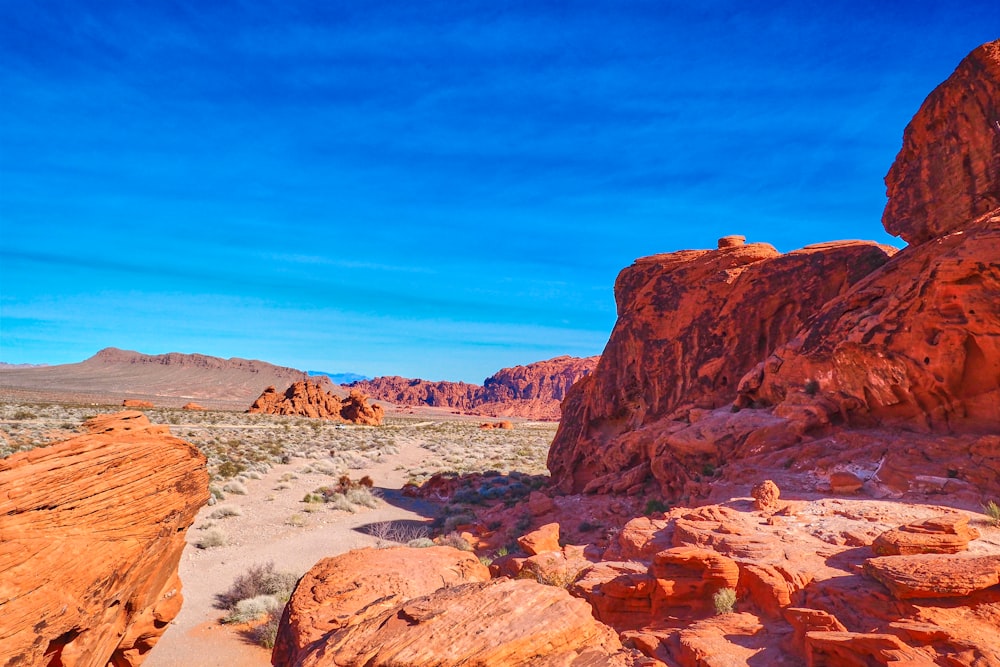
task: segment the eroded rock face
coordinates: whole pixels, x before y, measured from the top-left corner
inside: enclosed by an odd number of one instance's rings
[[[459,382],[432,382],[395,376],[377,378],[355,383],[350,386],[361,390],[376,398],[400,405],[448,407],[472,413],[497,417],[520,417],[542,420],[558,420],[560,416],[559,405],[571,385],[592,372],[599,357],[581,358],[562,356],[522,366],[502,369],[485,381],[483,386]]]
[[[649,451],[668,421],[691,419],[691,411],[717,408],[734,400],[741,377],[791,337],[831,299],[841,294],[888,260],[892,251],[875,243],[843,242],[812,246],[784,255],[765,243],[728,246],[712,251],[685,251],[641,259],[619,275],[615,289],[619,318],[595,372],[576,384],[563,404],[564,416],[549,455],[549,468],[556,484],[565,492],[582,491],[592,481],[608,473],[617,474],[650,459]],[[691,450],[687,453],[697,458],[704,452]],[[634,432],[636,439],[621,437]]]
[[[342,398],[325,390],[321,385],[310,381],[300,381],[292,384],[283,394],[279,394],[274,386],[268,387],[247,411],[251,413],[258,413],[284,415],[295,415],[363,425],[381,425],[384,420],[384,410],[380,405],[367,403],[368,396],[357,390],[352,390],[348,397]]]
[[[930,94],[904,131],[903,145],[885,180],[889,200],[882,218],[887,232],[902,237],[910,244],[918,244],[960,229],[968,222],[1000,206],[1000,87],[1000,39],[979,47],[961,62],[953,74]]]
[[[7,665],[73,665],[77,667],[128,667],[140,664],[179,610],[182,598],[176,569],[185,543],[184,535],[199,508],[208,500],[208,477],[205,458],[195,447],[170,435],[168,427],[152,425],[142,413],[131,411],[96,418],[87,423],[89,434],[0,460],[0,652]]]

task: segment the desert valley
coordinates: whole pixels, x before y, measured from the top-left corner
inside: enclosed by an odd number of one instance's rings
[[[667,667],[917,665],[1000,667],[1000,40],[977,47],[923,103],[904,133],[902,149],[888,173],[884,228],[908,243],[902,250],[868,241],[833,241],[782,254],[764,240],[726,235],[708,249],[652,254],[623,269],[614,284],[618,318],[601,357],[560,357],[496,371],[480,385],[381,376],[339,386],[326,377],[261,361],[190,354],[149,355],[110,347],[77,364],[0,369],[0,666],[82,667],[480,665]]]

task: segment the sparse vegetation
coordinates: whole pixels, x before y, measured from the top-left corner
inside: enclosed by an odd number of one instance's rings
[[[246,633],[252,640],[266,648],[273,648],[282,611],[290,597],[299,577],[293,573],[276,571],[273,561],[265,564],[253,566],[235,579],[231,587],[224,593],[217,595],[216,606],[229,612],[221,621],[227,623],[255,623]]]
[[[984,505],[984,509],[985,513],[989,519],[989,521],[993,526],[1000,527],[1000,506],[996,502],[991,500]]]
[[[649,499],[645,505],[644,514],[648,516],[657,513],[664,513],[670,510],[669,505],[658,499]]]
[[[234,506],[225,506],[215,509],[209,516],[210,519],[220,519],[243,515],[242,509]]]
[[[195,544],[199,549],[207,549],[224,546],[228,545],[228,535],[223,531],[216,528],[210,528],[205,531],[198,539]]]
[[[724,588],[717,591],[713,596],[713,603],[717,615],[732,613],[737,599],[735,590],[731,588]]]

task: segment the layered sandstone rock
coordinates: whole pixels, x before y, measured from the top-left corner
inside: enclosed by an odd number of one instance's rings
[[[401,548],[357,550],[318,562],[299,582],[285,611],[273,653],[273,665],[292,665],[309,645],[330,633],[375,617],[411,599],[432,593],[442,587],[489,580],[490,572],[473,554],[448,547],[416,549]]]
[[[381,425],[384,420],[384,410],[380,405],[367,403],[368,397],[359,391],[353,389],[347,397],[342,398],[325,390],[320,384],[309,381],[300,381],[292,384],[283,394],[279,394],[274,386],[268,387],[248,409],[248,413],[258,413],[282,415],[294,415],[364,425]]]
[[[952,75],[930,94],[904,131],[903,145],[885,180],[889,200],[882,218],[888,233],[900,236],[912,244],[919,244],[961,229],[968,221],[1000,207],[1000,63],[1000,40],[978,47],[963,60]]]
[[[0,651],[7,665],[133,666],[141,663],[182,605],[177,567],[185,542],[184,536],[198,509],[208,500],[208,479],[205,457],[191,445],[170,435],[166,426],[154,426],[139,412],[130,411],[93,419],[87,425],[91,433],[0,460]]]
[[[146,409],[153,408],[154,404],[149,401],[138,399],[124,399],[122,403],[122,407],[131,408]]]
[[[951,554],[967,550],[969,542],[980,537],[979,530],[968,525],[968,516],[956,513],[951,513],[913,524],[901,526],[881,534],[872,544],[872,550],[878,555],[912,555],[926,553]]]
[[[491,580],[474,555],[444,547],[425,549],[364,550],[321,562],[299,583],[283,617],[272,659],[272,665],[311,667],[342,665],[544,665],[591,664],[634,665],[613,630],[594,620],[588,604],[561,589],[525,580]]]
[[[519,417],[544,420],[558,420],[560,416],[559,405],[572,384],[589,374],[596,365],[598,357],[580,358],[563,356],[552,359],[501,370],[486,380],[482,386],[459,382],[435,382],[391,376],[353,383],[350,387],[363,391],[377,399],[400,405],[442,407],[454,408],[466,412],[497,417]]]
[[[783,255],[767,244],[757,243],[725,247],[712,251],[685,251],[641,259],[619,275],[615,289],[619,318],[595,372],[575,385],[563,405],[564,416],[549,455],[549,468],[557,485],[564,491],[579,491],[601,475],[620,472],[647,460],[662,427],[658,422],[690,419],[691,410],[717,408],[734,400],[740,379],[775,348],[791,339],[799,328],[828,302],[887,261],[892,251],[874,243],[847,242],[818,245]],[[705,452],[692,450],[686,453],[697,460]],[[622,438],[634,432],[638,439]]]

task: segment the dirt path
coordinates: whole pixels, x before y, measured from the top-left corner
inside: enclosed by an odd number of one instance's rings
[[[402,497],[399,490],[406,481],[406,471],[419,464],[427,453],[414,442],[399,439],[399,454],[389,456],[365,469],[351,471],[352,478],[370,475],[386,499],[375,509],[359,508],[356,514],[321,507],[318,512],[306,513],[303,496],[321,486],[335,483],[336,479],[324,474],[300,472],[311,460],[298,458],[288,464],[276,466],[260,480],[247,480],[248,495],[231,495],[216,505],[203,508],[188,533],[188,545],[183,554],[179,569],[183,586],[184,604],[179,614],[144,663],[145,667],[266,667],[270,665],[270,651],[254,645],[234,628],[218,623],[224,612],[214,607],[215,596],[228,589],[236,576],[245,572],[249,566],[273,561],[278,569],[303,574],[319,559],[377,543],[377,539],[359,530],[365,525],[385,521],[427,521],[433,506]],[[212,523],[230,536],[228,546],[202,550],[194,545],[203,532],[197,527]],[[243,515],[214,520],[208,517],[220,507],[237,507]],[[292,488],[276,490],[285,473],[294,473],[298,478],[284,482]],[[306,522],[300,527],[288,524],[293,514]]]

